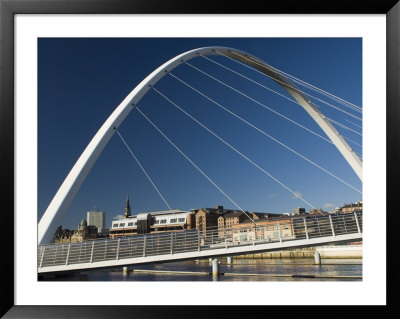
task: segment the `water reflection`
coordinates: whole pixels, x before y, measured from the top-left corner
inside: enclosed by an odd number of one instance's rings
[[[212,273],[211,264],[208,259],[166,263],[129,266],[127,272],[124,272],[122,267],[109,270],[94,270],[71,274],[63,274],[60,276],[44,278],[40,280],[63,281],[358,281],[362,280],[362,259],[327,259],[323,260],[321,265],[315,264],[313,259],[306,259],[233,259],[232,264],[227,264],[226,259],[221,259],[220,269],[221,275],[217,277],[203,273]],[[153,271],[157,270],[166,271],[165,273],[135,272],[135,270],[144,270]],[[201,272],[201,274],[186,274],[182,272]]]

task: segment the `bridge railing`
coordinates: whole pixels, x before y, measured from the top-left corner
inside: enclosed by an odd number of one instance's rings
[[[205,230],[192,230],[140,235],[110,239],[102,239],[66,244],[51,244],[38,247],[38,258],[37,262],[38,268],[53,266],[86,263],[95,263],[101,261],[125,259],[170,254],[175,254],[216,249],[227,249],[231,247],[279,242],[326,237],[357,233],[362,233],[362,212],[338,214],[319,216],[314,215],[293,217],[267,221],[263,220],[221,228],[215,227],[210,227]]]

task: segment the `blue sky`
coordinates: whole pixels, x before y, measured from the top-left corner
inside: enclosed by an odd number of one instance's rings
[[[182,52],[204,46],[226,46],[239,49],[254,55],[273,66],[357,105],[362,106],[362,39],[225,38],[129,39],[59,39],[43,38],[39,40],[38,83],[38,221],[43,214],[57,190],[84,149],[106,119],[135,86],[160,65]],[[244,210],[277,213],[289,212],[295,207],[310,208],[280,185],[265,175],[157,94],[153,89],[139,103],[139,108],[219,186]],[[186,111],[283,183],[300,194],[315,207],[328,209],[361,199],[362,195],[290,152],[205,99],[170,76],[165,76],[155,87]],[[133,110],[121,125],[119,131],[140,161],[172,208],[189,209],[222,205],[228,208],[237,208],[211,184],[158,133],[137,111]],[[62,221],[63,228],[74,228],[94,206],[106,211],[108,225],[114,216],[123,213],[126,195],[130,196],[133,213],[166,209],[165,205],[117,135],[114,135],[93,167]],[[362,189],[360,180],[334,146],[311,134],[186,65],[181,65],[172,73],[230,110],[346,181],[358,189]],[[269,107],[324,136],[323,132],[300,106],[266,90],[200,57],[189,62]],[[288,96],[281,87],[262,75],[223,57],[210,58]],[[325,115],[361,133],[361,122],[319,102],[315,101]],[[338,131],[358,144],[348,143],[361,155],[361,136],[339,127]],[[361,115],[350,110],[356,117]]]

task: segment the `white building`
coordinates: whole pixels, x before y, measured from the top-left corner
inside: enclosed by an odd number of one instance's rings
[[[93,209],[95,210],[89,211],[87,213],[87,225],[90,226],[96,226],[98,229],[98,233],[102,233],[105,230],[106,220],[105,212],[101,211],[97,209]]]
[[[110,230],[110,237],[114,238],[126,236],[131,236],[140,234],[164,232],[169,231],[181,231],[195,229],[195,214],[190,212],[181,210],[165,210],[167,211],[145,212],[133,216],[129,215],[126,217],[113,221]]]

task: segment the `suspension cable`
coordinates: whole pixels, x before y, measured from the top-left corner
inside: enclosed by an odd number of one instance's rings
[[[198,71],[227,87],[244,96],[254,102],[273,112],[278,115],[301,127],[306,130],[315,135],[332,144],[333,144],[333,142],[326,138],[311,130],[289,118],[276,111],[262,103],[250,97],[244,93],[234,88],[222,81],[216,78],[204,71],[194,66],[187,62],[184,62],[188,65]],[[334,122],[338,125],[354,132],[359,135],[361,134],[336,121],[331,120]],[[184,83],[184,82],[175,76],[171,73],[169,74],[175,77],[175,78]],[[259,82],[253,81],[257,84]],[[254,80],[250,79],[248,80],[252,81]],[[295,102],[290,99],[289,100],[293,102]],[[262,84],[259,85],[263,86]]]
[[[203,73],[216,81],[231,89],[252,101],[257,104],[282,117],[296,125],[326,141],[327,142],[333,144],[333,142],[317,133],[310,129],[302,125],[286,116],[282,114],[262,103],[254,99],[242,92],[238,90],[219,80],[203,71],[192,65],[186,62],[183,63],[185,63],[195,69],[196,69],[202,73]],[[173,76],[179,80],[181,80],[175,76],[171,73],[168,74],[172,76]]]
[[[200,122],[172,101],[159,91],[153,87],[152,87],[157,93],[163,97],[174,106],[177,108],[206,130],[211,134],[213,135],[223,143],[233,150],[261,171],[272,179],[290,192],[296,197],[300,199],[305,203],[311,207],[314,208],[314,206],[307,201],[280,181],[269,173],[268,172],[242,153],[223,139],[218,135],[211,130],[206,126]]]
[[[308,162],[340,181],[354,190],[361,193],[358,189],[343,180],[334,174],[325,169],[308,158],[304,156],[262,130],[231,111],[210,98],[206,98],[224,110],[237,118],[246,124],[255,129],[264,135],[268,137],[274,141]],[[155,91],[170,103],[202,127],[240,155],[252,164],[257,168],[266,174],[288,190],[294,194],[296,194],[293,191],[271,175],[250,159],[228,143],[215,133],[180,107],[175,103],[155,88],[153,87]],[[203,96],[206,97],[204,94],[196,90],[198,92]],[[189,87],[195,90],[194,88],[187,84],[185,84]],[[310,205],[308,202],[301,198],[305,202]]]
[[[327,119],[341,127],[342,127],[350,131],[351,131],[356,134],[362,137],[362,134],[352,129],[347,126],[340,123],[328,117],[326,117]]]
[[[332,94],[324,91],[311,85],[309,85],[315,88],[314,90],[318,89],[318,90],[322,91],[318,93],[320,93],[327,96],[327,94],[329,98],[334,99],[341,104],[353,110],[361,113],[363,109],[351,103]],[[286,75],[300,84],[304,86],[301,82],[307,83],[290,75],[270,66],[263,64],[262,64],[257,61],[241,55],[233,51],[231,52],[247,60],[257,64],[270,70]],[[256,69],[255,69],[248,65],[234,59],[218,51],[215,51],[219,54],[253,70],[258,72],[266,76],[270,77],[270,76]],[[317,98],[313,96],[302,91],[297,88],[291,87],[293,90],[299,91],[305,94],[314,98]],[[290,86],[285,83],[281,82],[289,87],[290,87]],[[351,105],[345,105],[342,103],[346,103]],[[327,103],[322,100],[321,102],[326,103]]]
[[[232,203],[241,211],[253,222],[255,221],[243,210],[243,209],[224,192],[217,184],[212,181],[210,177],[207,176],[190,158],[163,133],[144,113],[140,110],[138,106],[136,106],[136,110],[156,129],[180,154],[187,160],[216,188]]]
[[[346,121],[362,129],[362,126],[360,125],[358,125],[346,119],[343,119]]]
[[[356,145],[361,148],[362,148],[362,145],[351,139],[343,135],[342,136],[343,138],[348,141]],[[361,155],[353,150],[360,158]]]
[[[218,135],[211,130],[206,126],[200,122],[172,101],[159,91],[153,87],[153,88],[157,93],[163,97],[169,102],[202,127],[211,134],[213,135],[223,143],[233,150],[249,162],[254,166],[286,189],[290,192],[296,197],[300,199],[311,207],[314,208],[314,206],[307,201],[280,181],[265,170],[249,158],[239,151],[234,147],[223,139]]]
[[[296,122],[269,107],[262,103],[252,98],[240,91],[234,88],[222,81],[216,78],[204,71],[194,66],[187,62],[184,62],[188,65],[198,71],[218,82],[240,94],[246,97],[256,103],[273,112],[282,117],[299,126],[313,134],[332,144],[333,144],[333,142],[326,138]],[[362,136],[361,134],[342,124],[338,122],[331,119],[328,120],[330,120],[338,125],[355,133]],[[269,88],[251,79],[244,76],[242,76],[249,80],[257,84],[268,89],[270,89]],[[284,97],[288,99],[288,100],[300,105],[300,104],[284,96]],[[175,76],[176,78],[182,82],[180,79]],[[238,72],[236,72],[232,70],[232,72],[236,73]],[[170,75],[174,76],[174,75],[170,73]],[[205,57],[203,57],[207,59],[209,58]],[[213,61],[209,59],[210,61],[215,62]],[[224,67],[223,65],[220,66]],[[241,75],[240,73],[237,74]],[[274,90],[271,91],[275,92]],[[280,95],[282,94],[277,93]]]
[[[355,111],[362,112],[362,108],[352,103],[332,94],[317,87],[309,83],[294,76],[276,68],[272,66],[269,66],[269,68],[277,72],[290,78],[294,81],[303,86],[308,87],[308,88],[326,96],[347,107]]]
[[[132,150],[128,145],[118,130],[114,127],[115,132],[116,132],[121,139],[123,143],[126,147],[137,163],[143,172],[154,188],[160,197],[168,208],[173,214],[175,217],[175,214],[166,200],[154,183],[144,168],[138,159],[134,154]],[[187,231],[186,230],[183,225],[180,225],[183,229],[183,230]]]
[[[290,101],[294,103],[299,104],[298,102],[277,91],[272,89],[267,86],[256,81],[240,73],[213,60],[206,56],[202,55],[200,56],[210,61],[232,72],[233,73],[238,75],[270,91]]]
[[[277,79],[272,79],[275,81],[281,83],[290,88],[298,92],[300,92],[304,94],[309,97],[311,97],[325,104],[338,109],[347,114],[359,120],[361,120],[361,119],[335,106],[330,103],[316,97],[295,87],[289,85]],[[264,73],[246,64],[236,60],[217,51],[216,52],[225,57],[233,61],[250,69],[270,78],[272,78],[271,76]],[[242,57],[250,61],[268,69],[271,70],[269,67],[254,60],[252,60],[246,57]],[[344,105],[344,106],[348,107],[354,111],[360,112],[361,114],[362,110],[355,109],[347,105]],[[341,102],[337,101],[338,102],[343,105],[343,104]],[[235,54],[240,56],[239,54],[235,53]]]
[[[362,145],[351,139],[343,135],[342,136],[343,138],[360,147],[361,149],[362,147]]]
[[[203,58],[221,67],[226,69],[235,74],[240,76],[245,79],[254,83],[261,87],[270,91],[288,100],[293,103],[300,105],[302,105],[300,103],[272,89],[267,86],[256,81],[224,65],[217,62],[206,56],[202,55],[200,56],[203,57]],[[311,96],[315,99],[321,102],[326,104],[331,107],[351,116],[355,117],[357,119],[362,120],[359,118],[354,116],[350,113],[347,112],[341,109],[336,106],[324,101],[323,100],[313,96]],[[293,89],[295,89],[307,95],[308,94],[304,92],[297,89],[293,87]],[[284,82],[280,81],[278,81],[282,83]],[[264,73],[260,72],[261,73],[265,75]],[[239,61],[234,60],[237,62]],[[319,107],[318,105],[315,106]],[[200,69],[197,70],[200,71]]]

